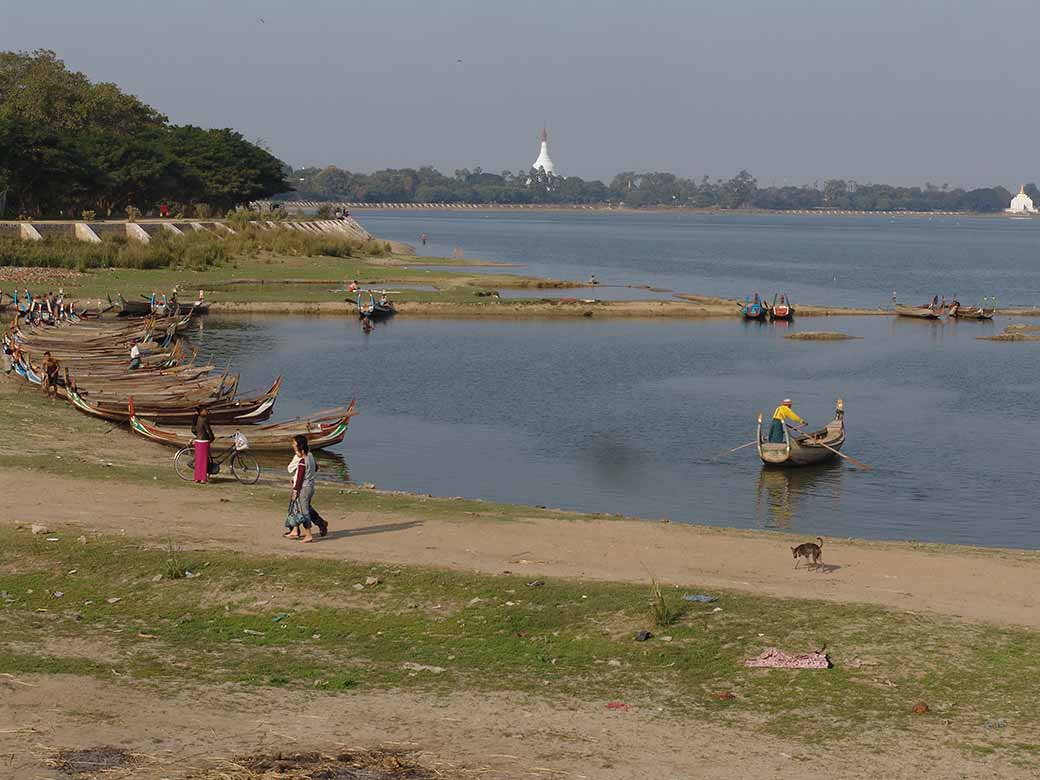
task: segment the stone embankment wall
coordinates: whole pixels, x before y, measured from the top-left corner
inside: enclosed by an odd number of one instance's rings
[[[156,235],[163,232],[178,236],[198,231],[226,234],[235,233],[234,229],[222,220],[145,220],[136,222],[120,221],[46,221],[34,222],[16,221],[0,222],[0,237],[19,238],[23,240],[42,240],[48,238],[67,238],[96,243],[101,241],[107,236],[124,236],[130,240],[147,243]],[[292,230],[308,233],[334,235],[360,240],[367,240],[373,237],[355,220],[349,218],[336,220],[285,220],[273,221],[255,220],[251,224],[266,230]]]

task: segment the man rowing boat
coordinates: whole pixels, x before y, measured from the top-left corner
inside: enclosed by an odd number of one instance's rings
[[[785,421],[790,420],[802,426],[806,424],[804,420],[792,410],[792,400],[786,397],[774,412],[768,440],[771,443],[785,443],[784,429]]]

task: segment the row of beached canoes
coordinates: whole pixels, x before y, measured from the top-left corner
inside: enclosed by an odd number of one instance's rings
[[[117,423],[128,423],[132,431],[163,444],[186,446],[193,441],[191,426],[199,410],[205,408],[215,435],[214,448],[230,448],[240,431],[252,450],[289,451],[293,436],[304,434],[313,450],[342,442],[356,408],[355,403],[291,420],[260,425],[271,416],[283,381],[279,376],[268,389],[238,393],[239,375],[207,363],[198,364],[196,351],[188,349],[182,335],[192,321],[192,312],[184,316],[129,318],[115,322],[79,317],[52,325],[31,324],[16,317],[3,335],[16,373],[30,383],[43,386],[88,415]]]

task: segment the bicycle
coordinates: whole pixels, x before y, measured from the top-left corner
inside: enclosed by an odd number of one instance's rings
[[[211,476],[220,472],[221,465],[227,460],[232,474],[241,484],[250,485],[255,484],[260,478],[260,466],[255,457],[245,451],[246,447],[236,441],[232,448],[222,453],[210,457],[209,472]],[[195,456],[194,445],[190,445],[178,451],[174,457],[174,466],[179,477],[186,481],[194,480]]]

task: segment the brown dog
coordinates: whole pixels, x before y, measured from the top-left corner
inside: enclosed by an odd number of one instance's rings
[[[822,565],[822,549],[823,541],[821,537],[817,537],[817,543],[807,542],[791,548],[792,553],[795,560],[795,568],[798,568],[800,561],[799,559],[803,557],[807,559],[807,567],[811,558],[811,563],[814,567],[818,567]]]

